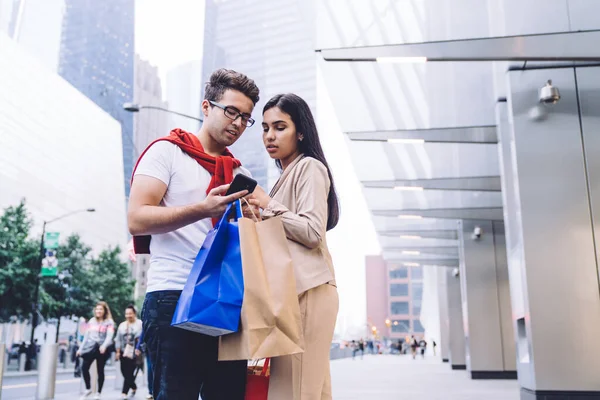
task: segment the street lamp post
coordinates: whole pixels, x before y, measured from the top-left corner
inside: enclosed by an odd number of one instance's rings
[[[190,115],[185,114],[170,110],[166,108],[155,106],[141,105],[129,102],[123,104],[123,109],[129,112],[134,112],[132,113],[139,112],[143,109],[149,109],[158,110],[173,114],[201,122],[204,120]]]
[[[28,358],[26,364],[26,370],[30,370],[32,366],[31,363],[36,350],[34,344],[34,339],[35,329],[38,323],[39,292],[40,291],[42,263],[45,255],[45,239],[46,225],[59,220],[81,212],[95,212],[95,208],[89,208],[87,209],[82,209],[73,211],[48,221],[44,221],[42,231],[39,258],[37,264],[36,282],[34,292],[34,299],[32,309],[32,326],[30,340],[30,350],[28,353]]]

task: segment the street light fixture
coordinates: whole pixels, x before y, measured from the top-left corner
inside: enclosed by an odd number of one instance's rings
[[[34,339],[35,329],[38,323],[39,292],[41,280],[41,275],[42,263],[45,253],[45,239],[46,225],[78,213],[87,212],[96,212],[95,208],[88,208],[86,209],[81,209],[70,212],[50,220],[43,222],[39,259],[37,265],[36,283],[34,293],[34,300],[32,308],[32,326],[30,340],[31,351],[28,352],[28,356],[26,364],[26,370],[31,370],[31,362],[36,350],[34,346]]]
[[[136,104],[136,103],[127,102],[123,104],[123,110],[130,112],[139,112],[143,109],[150,109],[163,111],[169,113],[190,119],[201,122],[203,122],[203,119],[189,115],[170,110],[166,108],[155,106],[149,106]]]

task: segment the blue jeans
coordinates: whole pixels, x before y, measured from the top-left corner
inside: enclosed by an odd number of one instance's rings
[[[197,400],[200,393],[203,400],[244,400],[245,393],[247,361],[218,362],[218,338],[172,327],[171,322],[181,291],[160,291],[148,293],[145,299],[142,314],[145,341],[153,372],[153,392],[155,400]]]
[[[150,361],[149,355],[146,354],[146,363],[147,373],[148,387],[148,391],[150,395],[153,395],[153,389],[152,384],[153,386],[153,372],[151,360]]]

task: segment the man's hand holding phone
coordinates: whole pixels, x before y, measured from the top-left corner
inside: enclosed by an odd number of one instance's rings
[[[248,194],[248,190],[244,190],[227,195],[226,194],[231,185],[227,184],[212,189],[208,194],[206,198],[203,202],[203,206],[206,217],[215,218],[221,217],[229,204],[243,197]]]

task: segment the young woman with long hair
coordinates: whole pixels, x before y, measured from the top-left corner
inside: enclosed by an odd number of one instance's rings
[[[106,302],[101,301],[96,304],[94,311],[94,317],[89,320],[84,338],[77,355],[83,357],[82,371],[86,388],[84,393],[82,399],[88,398],[91,394],[91,387],[90,366],[95,360],[98,374],[98,390],[95,399],[100,399],[101,394],[105,378],[104,371],[105,364],[109,355],[107,351],[108,347],[112,344],[113,338],[115,332],[114,323],[110,309]]]
[[[272,360],[269,399],[318,400],[332,399],[329,365],[329,356],[339,304],[333,264],[326,242],[326,232],[337,225],[340,215],[338,200],[330,169],[321,146],[314,118],[307,103],[295,94],[281,94],[268,101],[263,110],[263,140],[266,150],[282,170],[281,176],[269,194],[259,187],[253,192],[250,203],[263,209],[263,218],[281,216],[293,259],[302,319],[305,347],[304,354],[276,358]]]

